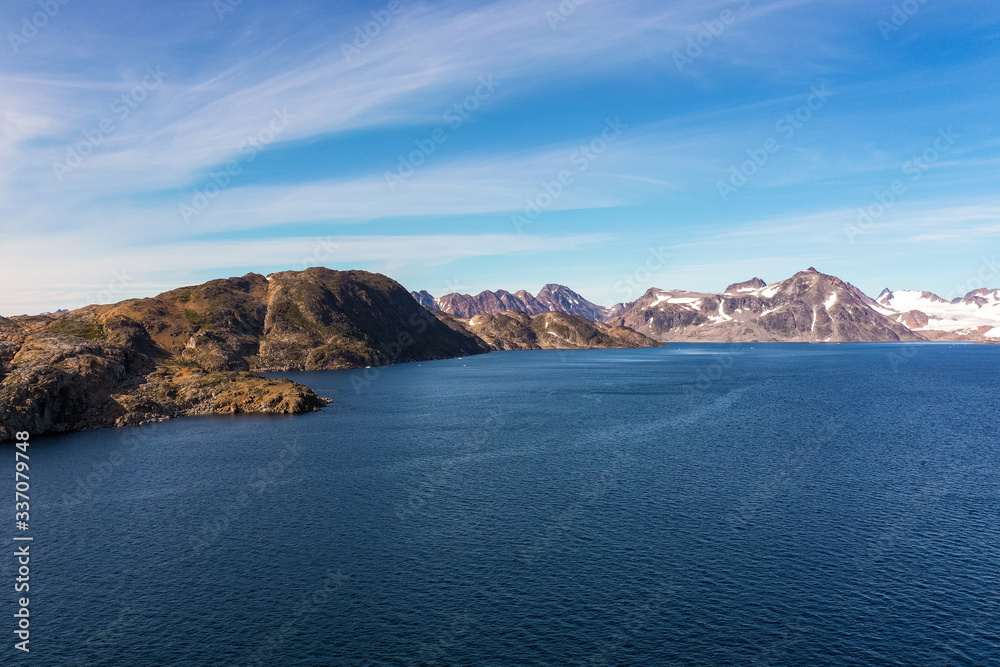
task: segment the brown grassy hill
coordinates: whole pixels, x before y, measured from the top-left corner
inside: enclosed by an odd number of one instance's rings
[[[0,440],[10,439],[17,430],[36,434],[142,423],[184,415],[236,413],[300,413],[318,409],[328,402],[307,388],[287,380],[264,379],[252,371],[339,369],[482,353],[489,349],[481,339],[448,328],[417,303],[400,284],[376,273],[311,268],[305,271],[278,273],[268,277],[252,274],[169,291],[158,296],[44,316],[0,318]]]

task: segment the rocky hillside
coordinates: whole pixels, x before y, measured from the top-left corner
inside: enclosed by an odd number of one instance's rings
[[[141,423],[185,415],[236,413],[299,413],[318,409],[328,402],[307,388],[289,381],[261,378],[254,371],[338,369],[482,353],[490,349],[482,340],[446,326],[412,299],[405,289],[385,276],[357,271],[340,272],[317,268],[264,276],[253,274],[175,290],[154,297],[36,317],[0,318],[0,441],[21,429],[35,434]]]
[[[628,328],[590,321],[586,318],[558,312],[549,312],[531,315],[518,311],[501,312],[474,316],[468,319],[459,319],[437,309],[434,314],[454,330],[482,339],[494,350],[577,349],[659,347],[660,343]]]
[[[449,357],[485,351],[481,343],[448,329],[418,305],[401,285],[383,275],[357,271],[338,272],[323,268],[312,268],[305,271],[276,273],[266,277],[256,274],[210,282],[203,285],[174,290],[152,298],[127,301],[113,306],[92,307],[90,315],[77,311],[62,317],[99,320],[110,315],[126,316],[142,324],[159,350],[211,370],[269,371],[302,370],[326,370]]]
[[[33,317],[0,318],[0,440],[10,439],[16,431],[25,430],[35,434],[145,423],[179,416],[242,413],[300,413],[318,409],[328,402],[307,388],[287,380],[272,380],[256,375],[260,371],[333,370],[471,355],[494,350],[652,346],[658,344],[633,331],[559,313],[502,312],[465,321],[423,307],[398,283],[380,274],[312,268],[305,271],[276,273],[266,277],[254,274],[177,289],[153,297]],[[550,286],[542,294],[548,301],[572,303],[573,295]],[[498,293],[494,297],[524,304],[525,297]]]
[[[619,306],[610,322],[626,326],[661,341],[750,342],[885,342],[925,340],[922,336],[874,309],[872,300],[848,283],[810,268],[780,282],[762,286],[759,279],[733,285],[723,294],[698,293],[651,289],[637,301]]]
[[[328,403],[308,388],[286,380],[273,380],[238,371],[214,372],[158,350],[143,326],[128,318],[114,315],[84,323],[70,319],[28,318],[0,319],[0,441],[12,438],[15,432],[24,430],[36,434],[146,423],[183,415],[251,413],[298,413],[316,410]]]
[[[560,312],[581,317],[598,322],[603,321],[609,313],[608,309],[588,301],[568,287],[555,284],[548,284],[535,296],[524,290],[513,293],[503,290],[482,292],[475,296],[455,293],[436,298],[425,291],[411,293],[414,299],[427,308],[437,309],[460,318],[469,318],[478,315],[517,311],[532,315],[550,312]]]
[[[950,340],[987,341],[1000,340],[1000,289],[978,289],[956,299],[949,301],[930,292],[909,290],[893,291],[886,289],[879,295],[875,305],[876,310],[931,340]]]

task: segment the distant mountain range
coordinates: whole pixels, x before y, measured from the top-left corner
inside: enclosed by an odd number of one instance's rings
[[[566,286],[554,284],[548,284],[535,296],[524,290],[513,293],[501,290],[495,292],[485,291],[475,296],[453,293],[437,298],[424,291],[410,293],[420,304],[428,308],[437,309],[454,316],[464,318],[507,311],[519,311],[532,316],[547,312],[560,312],[581,317],[597,322],[603,321],[609,315],[609,309],[590,302]]]
[[[697,341],[710,342],[883,342],[932,340],[981,341],[1000,340],[1000,290],[979,289],[951,302],[927,292],[883,292],[876,301],[846,281],[811,268],[782,281],[770,285],[758,277],[728,286],[723,293],[702,293],[652,288],[636,301],[605,307],[592,303],[566,286],[549,284],[535,297],[528,292],[485,291],[477,295],[449,294],[438,299],[425,291],[411,293],[422,305],[462,318],[512,311],[534,314],[552,310],[629,328],[663,342]]]

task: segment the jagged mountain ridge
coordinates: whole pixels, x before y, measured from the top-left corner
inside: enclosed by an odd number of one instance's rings
[[[555,284],[546,284],[536,297],[524,289],[512,294],[506,290],[484,291],[476,295],[453,293],[436,298],[426,291],[411,292],[411,296],[425,307],[439,310],[459,318],[470,318],[476,315],[481,315],[517,311],[530,315],[536,315],[548,312],[561,312],[571,315],[583,317],[596,322],[604,321],[610,312],[608,308],[592,303],[566,286]]]

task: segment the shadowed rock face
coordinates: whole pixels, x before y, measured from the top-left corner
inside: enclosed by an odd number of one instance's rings
[[[417,303],[399,284],[381,275],[357,271],[340,272],[315,268],[304,271],[273,274],[270,279],[254,274],[178,289],[153,297],[38,317],[0,318],[0,439],[10,439],[16,431],[25,430],[34,434],[143,423],[184,415],[248,413],[299,413],[318,409],[328,402],[307,388],[286,380],[265,379],[249,371],[335,369],[439,358],[489,351],[482,339],[450,329]]]
[[[886,317],[871,306],[874,302],[848,283],[811,268],[783,281],[754,289],[738,288],[725,294],[697,293],[651,289],[642,298],[621,308],[613,321],[662,341],[749,342],[889,342],[926,340],[902,324]]]
[[[625,348],[659,347],[660,343],[628,328],[593,322],[583,317],[554,312],[531,315],[517,311],[478,315],[467,320],[456,318],[441,311],[434,311],[435,315],[455,330],[479,337],[494,350],[571,349]]]

